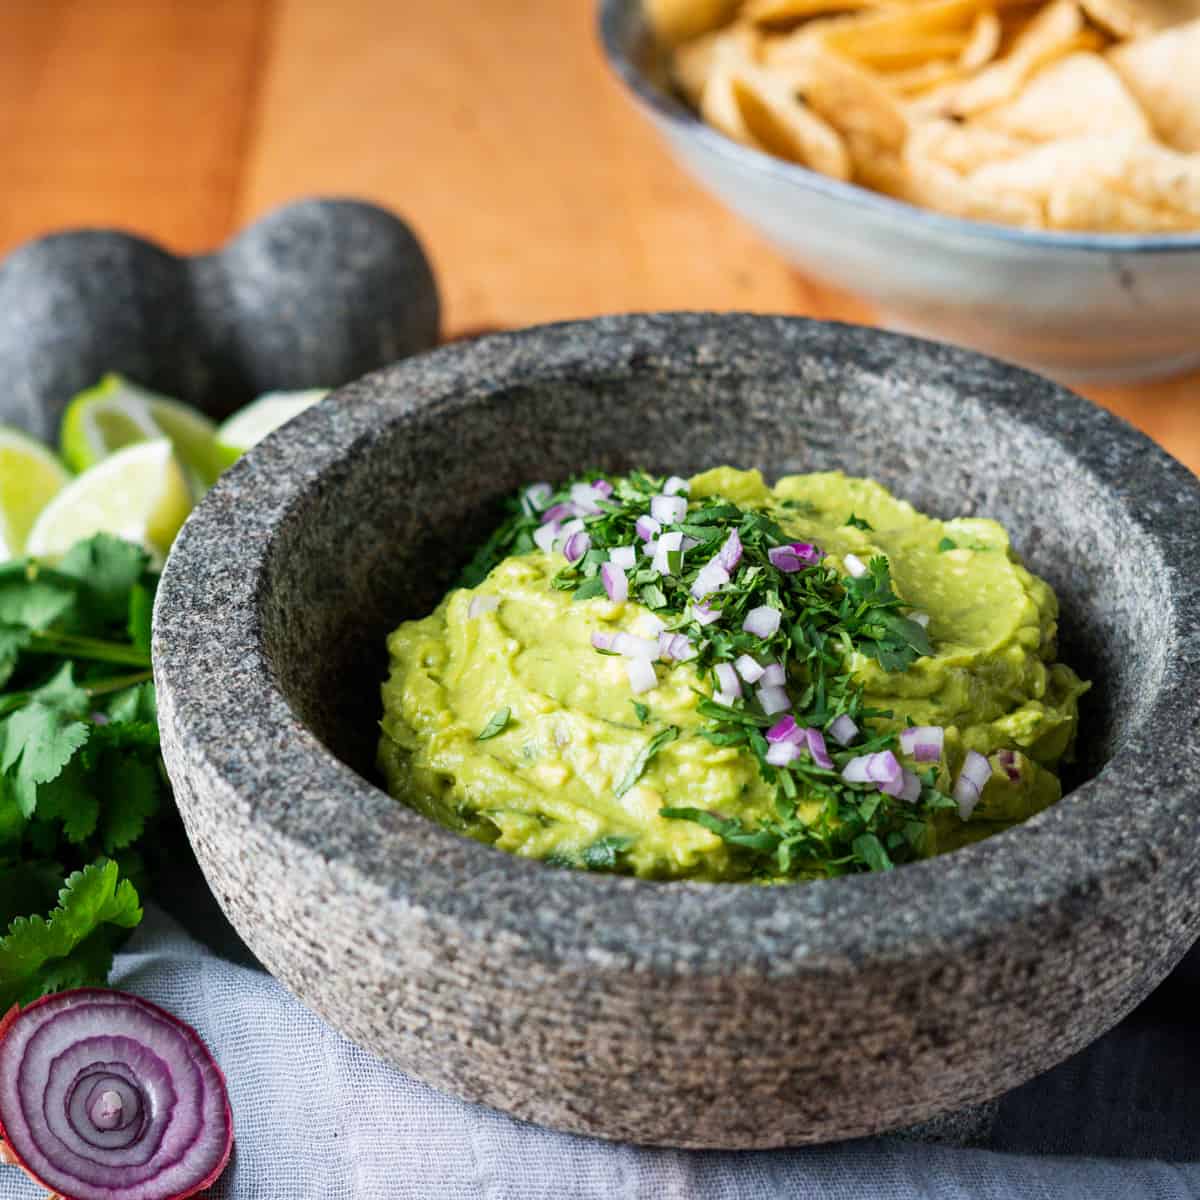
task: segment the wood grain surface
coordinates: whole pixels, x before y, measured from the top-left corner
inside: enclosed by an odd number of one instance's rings
[[[316,193],[357,195],[388,205],[411,220],[434,260],[445,299],[447,334],[618,311],[661,308],[743,309],[869,320],[861,304],[804,280],[681,172],[608,72],[595,42],[593,0],[471,0],[457,5],[400,0],[0,0],[0,254],[29,237],[69,225],[110,225],[135,230],[184,252],[209,248],[249,219],[293,197]],[[1200,376],[1151,385],[1084,390],[1152,435],[1194,470],[1200,470]]]

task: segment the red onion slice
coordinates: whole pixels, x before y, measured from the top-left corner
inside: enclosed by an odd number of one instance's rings
[[[636,547],[629,545],[612,548],[609,553],[609,560],[624,570],[633,569],[636,565]]]
[[[804,735],[810,755],[816,764],[825,769],[833,769],[834,765],[832,760],[829,756],[824,738],[819,730],[809,727],[804,730]]]
[[[779,686],[760,686],[755,693],[764,712],[768,717],[791,708],[791,700],[786,690]]]
[[[233,1145],[232,1121],[222,1073],[195,1031],[155,1005],[126,993],[88,988],[50,995],[21,1010],[14,1007],[0,1024],[0,1133],[12,1158],[44,1188],[73,1200],[180,1200],[208,1188],[224,1169]]]
[[[944,739],[944,728],[936,726],[914,726],[901,731],[899,735],[899,741],[902,752],[911,756],[918,762],[934,762],[940,760],[943,751]]]
[[[781,614],[779,610],[768,606],[759,606],[749,611],[743,622],[743,630],[763,639],[767,639],[773,636],[779,629],[781,621]]]
[[[690,493],[690,483],[685,479],[679,476],[670,476],[663,485],[663,494],[668,496],[687,495]]]
[[[601,579],[610,602],[621,603],[627,601],[629,592],[628,580],[623,570],[614,563],[603,563],[600,569]]]
[[[603,499],[607,499],[611,497],[614,489],[611,483],[604,479],[599,479],[591,482],[591,487],[594,493]]]
[[[697,656],[697,651],[683,634],[663,632],[659,634],[660,656],[666,660],[680,662],[689,661]]]
[[[734,659],[734,667],[742,679],[749,684],[753,684],[759,681],[764,673],[764,667],[750,655],[743,654]]]
[[[785,766],[799,757],[801,752],[799,747],[794,742],[786,741],[779,741],[769,746],[765,755],[766,762],[774,766]]]
[[[660,494],[652,497],[650,508],[652,518],[664,525],[671,525],[680,523],[685,519],[687,511],[687,499],[681,496]]]
[[[899,798],[909,803],[916,803],[920,798],[922,787],[920,779],[911,771],[904,769],[902,773],[902,786],[898,794]]]
[[[720,563],[714,559],[702,567],[692,585],[691,593],[694,598],[701,600],[725,586],[730,582],[730,574]]]
[[[715,557],[715,561],[731,574],[736,570],[743,556],[743,547],[737,529],[732,529]]]
[[[535,515],[545,507],[552,494],[552,489],[549,483],[539,482],[531,485],[524,490],[521,496],[521,507],[524,513],[529,516]]]
[[[540,550],[548,554],[552,552],[560,533],[560,522],[554,521],[543,525],[533,532],[533,540]]]
[[[844,556],[844,564],[848,574],[854,577],[860,577],[866,574],[868,570],[867,565],[859,558],[855,555],[851,553]]]
[[[829,735],[840,744],[845,746],[852,742],[858,733],[858,725],[846,714],[841,714],[831,723],[828,729]]]
[[[727,663],[718,663],[713,670],[717,679],[719,691],[721,695],[738,698],[742,696],[741,684],[733,667]],[[722,701],[723,704],[729,701]]]
[[[672,575],[675,573],[671,570],[669,557],[671,554],[682,553],[683,534],[678,531],[664,533],[658,538],[653,561],[653,565],[660,575]]]
[[[848,782],[886,784],[894,786],[902,783],[902,766],[890,750],[858,756],[849,760],[842,769],[842,778]]]
[[[552,523],[561,523],[577,515],[572,504],[559,503],[545,510],[542,515],[541,520],[543,524]]]
[[[653,661],[647,658],[638,657],[628,659],[625,664],[626,670],[632,691],[636,694],[641,694],[654,688],[658,684]]]
[[[655,538],[661,531],[662,525],[650,515],[641,515],[635,523],[635,533],[644,541],[649,541]]]
[[[722,615],[721,610],[713,608],[704,601],[690,606],[690,617],[702,626],[707,626],[719,621]]]
[[[644,659],[651,662],[659,656],[659,645],[657,637],[653,639],[645,638],[623,632],[618,632],[611,638],[611,649],[624,657]]]
[[[1005,748],[998,751],[995,756],[1010,781],[1016,782],[1020,781],[1022,774],[1015,750]]]
[[[768,558],[772,565],[784,573],[795,573],[820,562],[822,557],[821,551],[814,545],[808,543],[796,542],[768,549]]]
[[[613,648],[613,643],[614,635],[600,631],[596,631],[591,634],[591,644],[595,649],[605,651],[611,651]]]

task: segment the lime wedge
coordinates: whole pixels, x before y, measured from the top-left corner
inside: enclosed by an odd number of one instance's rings
[[[90,469],[117,450],[135,443],[168,437],[178,458],[194,475],[193,489],[197,495],[213,483],[224,465],[214,445],[215,424],[196,409],[131,382],[116,374],[108,374],[95,386],[75,396],[64,413],[60,436],[61,453],[68,466],[79,473]]]
[[[69,475],[57,457],[42,443],[17,430],[0,426],[0,561],[21,556],[24,552],[27,537],[38,515],[67,482]]]
[[[216,431],[217,449],[223,466],[229,466],[248,449],[304,410],[312,406],[329,393],[326,389],[313,389],[301,391],[266,393],[225,421]]]
[[[25,549],[29,555],[52,559],[62,554],[77,541],[103,531],[142,544],[161,562],[194,503],[187,476],[174,454],[170,441],[161,437],[155,441],[140,442],[117,451],[67,484],[41,512],[28,536]]]

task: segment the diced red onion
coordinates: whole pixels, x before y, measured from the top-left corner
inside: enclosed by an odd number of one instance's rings
[[[691,588],[691,594],[697,599],[702,599],[730,583],[730,574],[719,562],[714,559],[701,568]]]
[[[820,550],[810,543],[796,542],[768,549],[768,557],[773,566],[784,573],[794,573],[820,562],[822,557]]]
[[[609,560],[624,570],[628,570],[636,567],[636,547],[632,545],[613,547],[609,552]]]
[[[742,695],[742,688],[736,673],[731,665],[727,663],[720,663],[715,666],[714,671],[718,682],[719,694],[739,699]]]
[[[684,634],[663,632],[659,634],[660,656],[669,661],[689,661],[697,656],[697,652]]]
[[[591,644],[596,650],[609,651],[613,649],[613,641],[614,635],[599,631],[594,631],[591,635]]]
[[[734,660],[734,666],[738,673],[745,682],[753,684],[760,680],[764,672],[764,667],[748,654],[743,654]]]
[[[580,515],[593,515],[601,512],[600,506],[596,502],[597,496],[591,484],[587,483],[579,483],[572,486],[570,490],[571,500],[575,507],[576,513]]]
[[[575,517],[561,525],[560,535],[564,536],[568,536],[574,533],[584,531],[585,525],[582,519]]]
[[[546,505],[552,494],[552,489],[549,483],[539,482],[528,486],[521,495],[521,508],[527,515],[531,516],[541,511]]]
[[[974,750],[969,750],[954,788],[953,797],[959,806],[959,813],[962,820],[967,820],[978,803],[984,787],[991,775],[991,766],[986,757]]]
[[[653,660],[639,657],[627,659],[625,665],[630,685],[634,694],[641,694],[654,688],[657,684],[657,680]]]
[[[804,730],[804,735],[810,755],[816,764],[825,769],[833,769],[834,764],[828,753],[824,738],[819,730],[809,727]]]
[[[744,631],[764,639],[770,638],[778,631],[781,621],[781,614],[779,610],[768,606],[759,606],[749,611],[744,619],[742,627]]]
[[[468,607],[468,619],[474,619],[485,613],[494,611],[500,606],[500,597],[492,595],[474,595],[471,600]]]
[[[901,750],[912,757],[918,762],[934,762],[941,759],[944,741],[944,728],[936,726],[916,726],[900,731],[899,738]]]
[[[770,716],[791,708],[791,700],[785,688],[778,686],[760,686],[756,693],[759,702],[765,714]]]
[[[651,497],[651,516],[664,525],[677,524],[683,521],[687,512],[687,499],[681,496],[659,494]]]
[[[668,478],[663,486],[663,493],[668,496],[683,495],[688,495],[690,492],[690,483],[684,478],[677,476],[672,476]]]
[[[623,570],[614,563],[609,562],[601,565],[600,574],[607,595],[610,601],[617,603],[623,603],[628,599],[629,589],[628,580]]]
[[[662,533],[658,540],[653,565],[660,575],[670,575],[674,573],[670,568],[669,555],[682,552],[683,533],[677,531]]]
[[[1005,748],[998,751],[996,757],[1010,781],[1016,782],[1021,779],[1021,772],[1014,750]]]
[[[553,522],[560,523],[578,515],[573,506],[565,503],[559,503],[543,511],[541,519],[543,524]]]
[[[563,554],[568,563],[573,565],[579,562],[589,551],[591,544],[591,537],[584,530],[579,530],[572,533],[567,537],[563,546]]]
[[[921,611],[913,611],[908,614],[908,618],[923,628],[928,628],[931,619],[928,613]]]
[[[613,487],[611,483],[604,479],[599,479],[592,482],[591,486],[594,493],[603,499],[609,498],[613,493]]]
[[[764,666],[763,673],[760,681],[764,686],[783,687],[787,682],[785,669],[780,663],[769,663]]]
[[[721,611],[713,608],[704,601],[690,606],[691,617],[702,626],[707,626],[719,621],[722,615]]]
[[[643,548],[643,554],[653,560],[657,553],[658,547],[658,542],[655,538],[644,543]]]
[[[898,794],[899,798],[909,803],[916,803],[920,798],[922,787],[921,782],[917,775],[905,768],[902,773],[903,784]]]
[[[783,717],[778,721],[767,731],[766,738],[768,742],[790,742],[798,745],[804,738],[804,730],[796,722],[793,716],[789,714]]]
[[[829,726],[828,733],[835,741],[844,746],[852,742],[858,733],[858,725],[846,714],[840,714]]]
[[[644,541],[651,541],[661,530],[661,524],[651,516],[645,514],[637,518],[635,525],[635,532]]]
[[[682,549],[686,552],[694,548],[700,544],[699,540],[688,536],[684,536],[682,544]]]
[[[223,1076],[197,1032],[159,1007],[127,993],[87,987],[43,997],[22,1010],[14,1006],[0,1023],[0,1123],[6,1155],[51,1193],[82,1200],[182,1200],[208,1188],[223,1171],[232,1149],[233,1125]]]
[[[652,639],[641,637],[624,632],[619,632],[613,635],[611,643],[611,649],[622,656],[641,658],[652,661],[658,657],[659,647],[657,636]]]
[[[559,536],[560,530],[559,522],[555,521],[541,526],[533,532],[533,539],[536,545],[545,553],[551,553]]]
[[[844,556],[844,564],[848,573],[854,577],[860,577],[866,574],[868,570],[867,565],[857,556],[851,553]]]
[[[657,638],[666,628],[666,623],[654,613],[645,613],[640,619],[640,631],[644,637]]]
[[[732,575],[740,563],[743,555],[743,547],[737,529],[732,529],[715,557],[715,561],[719,563],[724,569]]]
[[[799,747],[794,742],[786,741],[778,741],[768,747],[765,756],[766,762],[773,766],[784,766],[797,759],[801,752]]]
[[[886,784],[894,784],[902,779],[902,766],[890,750],[857,756],[849,760],[842,769],[842,778],[848,782]]]

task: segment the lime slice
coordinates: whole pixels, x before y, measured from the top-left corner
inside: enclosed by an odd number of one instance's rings
[[[57,457],[42,443],[16,430],[0,426],[0,561],[21,556],[24,552],[27,537],[38,515],[67,482],[69,475]]]
[[[301,412],[315,404],[329,393],[327,389],[313,389],[301,391],[266,393],[224,422],[216,431],[216,444],[223,466],[229,466],[248,449]]]
[[[63,416],[60,444],[64,460],[76,472],[86,471],[116,451],[131,444],[168,437],[180,461],[194,474],[197,495],[213,483],[224,465],[214,445],[215,424],[196,409],[135,384],[116,374],[107,374],[97,385],[73,397]]]
[[[170,441],[161,437],[155,441],[140,442],[117,451],[67,484],[40,514],[29,535],[25,549],[29,555],[52,559],[62,554],[77,541],[104,531],[141,544],[162,561],[193,503],[187,476],[174,454]]]

